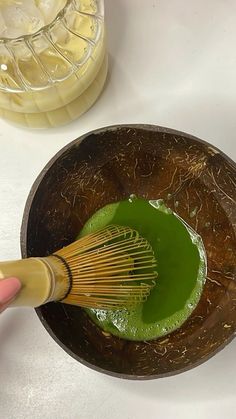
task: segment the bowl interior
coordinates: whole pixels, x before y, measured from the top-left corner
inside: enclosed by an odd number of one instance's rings
[[[102,129],[88,134],[65,147],[47,166],[41,174],[32,189],[26,206],[22,230],[22,256],[45,256],[74,240],[86,220],[97,210],[106,204],[127,198],[131,194],[150,199],[162,199],[202,236],[207,253],[208,263],[208,276],[201,300],[191,316],[180,329],[160,339],[147,342],[131,342],[107,335],[91,322],[83,310],[71,306],[55,303],[45,305],[37,309],[38,314],[48,331],[65,350],[78,360],[94,368],[110,374],[131,378],[150,378],[173,374],[195,366],[208,358],[232,338],[236,330],[236,170],[232,161],[212,146],[188,135],[163,128],[148,126],[122,126]]]

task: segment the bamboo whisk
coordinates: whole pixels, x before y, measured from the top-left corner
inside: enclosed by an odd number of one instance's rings
[[[44,258],[31,258],[18,261],[0,263],[0,278],[14,275],[19,277],[22,283],[22,288],[19,295],[12,305],[26,305],[35,307],[50,301],[57,301],[82,307],[108,309],[114,309],[132,305],[146,299],[155,283],[157,275],[155,271],[156,261],[150,244],[135,231],[128,227],[112,225],[88,235],[78,240],[49,256]]]

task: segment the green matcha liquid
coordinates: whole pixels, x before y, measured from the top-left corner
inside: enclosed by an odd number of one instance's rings
[[[204,247],[201,238],[175,214],[164,205],[163,201],[147,201],[133,197],[128,200],[108,205],[96,212],[87,222],[80,233],[79,238],[110,224],[125,225],[137,230],[145,238],[149,241],[152,246],[157,262],[158,279],[155,286],[146,302],[141,303],[131,310],[126,309],[118,310],[100,310],[94,309],[86,310],[91,319],[105,331],[128,340],[148,340],[157,338],[165,335],[180,327],[190,315],[198,303],[203,289],[206,275],[206,260]]]

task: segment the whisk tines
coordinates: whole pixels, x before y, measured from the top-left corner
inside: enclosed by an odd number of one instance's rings
[[[55,253],[55,255],[64,260],[70,271],[71,281],[70,289],[66,296],[62,301],[69,304],[74,304],[83,307],[111,309],[115,309],[126,306],[131,306],[146,299],[155,283],[157,275],[155,271],[156,265],[156,260],[151,245],[134,230],[129,227],[111,225],[82,238]]]

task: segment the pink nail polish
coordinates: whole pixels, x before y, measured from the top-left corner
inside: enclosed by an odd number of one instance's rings
[[[6,278],[8,279],[0,280],[0,304],[4,304],[8,302],[13,298],[14,298],[17,293],[20,289],[21,288],[21,284],[18,278]]]

